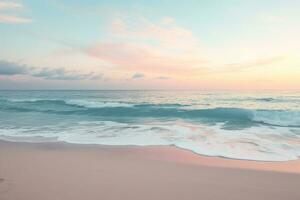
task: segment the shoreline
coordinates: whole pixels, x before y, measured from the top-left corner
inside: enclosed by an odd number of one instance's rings
[[[62,141],[50,141],[42,140],[38,142],[25,141],[12,141],[0,139],[0,145],[4,143],[9,143],[21,145],[46,146],[73,148],[95,148],[100,150],[105,149],[118,149],[120,150],[125,149],[133,154],[144,154],[145,158],[152,160],[156,160],[170,162],[195,165],[204,165],[214,167],[234,168],[252,170],[269,171],[300,174],[300,159],[296,160],[284,161],[263,161],[257,160],[237,159],[225,157],[216,156],[212,156],[201,154],[196,153],[190,150],[181,148],[174,145],[150,145],[146,146],[132,145],[113,145],[91,144],[86,144],[70,143]]]
[[[283,199],[296,200],[300,199],[299,187],[300,183],[300,161],[276,163],[234,160],[212,157],[206,157],[170,146],[141,147],[135,146],[113,146],[73,144],[61,142],[34,143],[0,141],[0,200],[44,200],[61,199],[68,200],[97,199],[114,200],[118,199],[131,200],[142,200],[162,199],[167,200],[198,199],[265,200],[279,200]]]

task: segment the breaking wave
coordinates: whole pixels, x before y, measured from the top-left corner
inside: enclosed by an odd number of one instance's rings
[[[196,119],[210,119],[220,121],[240,121],[265,124],[274,126],[293,127],[300,127],[300,111],[280,110],[272,110],[250,109],[226,107],[222,107],[202,109],[192,109],[188,108],[188,105],[178,104],[136,104],[124,102],[102,102],[82,100],[26,100],[22,101],[0,100],[0,110],[10,110],[16,112],[40,112],[52,114],[73,115],[102,116],[106,117],[131,118],[152,118],[150,117],[161,118]]]

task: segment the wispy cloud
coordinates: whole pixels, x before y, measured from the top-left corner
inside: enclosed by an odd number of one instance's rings
[[[21,24],[30,23],[32,20],[28,18],[19,16],[19,12],[24,9],[24,5],[18,2],[8,1],[2,1],[0,0],[0,23],[9,24]]]
[[[19,24],[30,23],[31,21],[31,20],[26,18],[15,16],[8,15],[4,15],[0,14],[0,23],[13,24]]]
[[[142,78],[146,75],[153,80],[169,80],[165,82],[170,82],[178,80],[189,80],[200,81],[199,76],[203,81],[206,76],[216,75],[224,73],[230,73],[234,74],[244,70],[251,69],[255,70],[263,66],[272,66],[277,65],[286,57],[273,55],[263,56],[257,54],[239,59],[237,55],[230,59],[226,59],[218,54],[216,57],[209,50],[201,46],[200,39],[195,36],[189,29],[179,26],[173,18],[168,17],[162,18],[156,22],[150,21],[144,18],[134,18],[118,17],[111,21],[107,34],[109,37],[105,39],[97,41],[88,45],[75,45],[67,43],[60,43],[71,49],[97,59],[114,67],[107,73],[121,77],[119,74],[134,74],[129,80],[138,78]],[[220,57],[220,59],[215,58]]]
[[[171,79],[171,77],[165,76],[160,76],[158,77],[155,78],[161,80],[166,80]]]
[[[119,42],[113,42],[109,41],[103,42],[97,42],[84,49],[83,47],[83,52],[91,56],[110,63],[118,67],[119,69],[133,72],[138,71],[145,74],[151,74],[158,79],[167,80],[169,76],[176,77],[180,76],[195,77],[208,74],[225,73],[232,73],[251,68],[255,68],[280,62],[285,58],[280,56],[253,58],[247,61],[227,63],[221,61],[215,62],[209,59],[205,53],[205,49],[201,47],[199,39],[195,37],[191,31],[176,24],[173,18],[166,17],[162,19],[157,23],[151,22],[143,18],[139,19],[135,19],[132,21],[121,18],[117,18],[112,21],[110,28],[114,40]]]
[[[18,9],[23,8],[23,5],[22,4],[18,2],[6,1],[0,1],[0,10],[13,9]]]
[[[47,68],[43,68],[42,70],[39,70],[35,73],[31,73],[31,75],[35,77],[39,77],[50,80],[93,80],[102,79],[103,75],[101,74],[97,74],[93,72],[84,74],[76,72],[68,71],[66,69],[62,68],[51,69]]]
[[[116,42],[107,41],[105,42],[97,42],[82,50],[88,55],[113,64],[123,70],[136,71],[140,71],[144,73],[150,72],[159,74],[166,73],[176,73],[180,72],[184,74],[191,71],[202,71],[206,67],[202,64],[207,62],[207,60],[203,59],[199,46],[199,42],[189,30],[181,27],[176,24],[174,19],[170,18],[163,18],[157,23],[151,22],[143,18],[137,19],[135,23],[131,24],[130,20],[126,20],[121,18],[116,18],[112,23],[110,27],[110,34]]]
[[[27,75],[34,77],[36,77],[51,80],[94,80],[101,79],[103,78],[103,74],[93,73],[95,72],[86,73],[82,73],[75,71],[70,71],[63,68],[38,68],[25,65],[12,62],[9,62],[4,60],[0,60],[0,76],[2,76]]]
[[[275,56],[273,57],[265,58],[261,58],[247,61],[238,63],[230,63],[225,65],[223,69],[220,70],[223,71],[232,72],[237,71],[244,70],[246,69],[253,68],[270,65],[277,63],[278,63],[284,60],[286,58],[283,56]]]
[[[142,73],[136,73],[132,75],[132,79],[138,79],[143,78],[146,76]]]
[[[170,17],[166,17],[162,18],[159,22],[155,23],[148,20],[142,17],[134,19],[134,21],[130,20],[126,20],[126,18],[117,17],[113,20],[110,28],[112,32],[111,33],[116,36],[123,38],[135,40],[136,39],[140,40],[144,39],[148,41],[150,40],[158,42],[161,45],[171,45],[175,48],[188,48],[195,47],[199,41],[193,34],[190,30],[187,29],[176,24],[176,21]]]

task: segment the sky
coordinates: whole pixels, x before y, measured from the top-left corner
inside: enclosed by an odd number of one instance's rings
[[[132,89],[226,90],[300,90],[300,1],[295,0],[150,0],[50,0],[0,0],[0,89],[99,89],[103,90]]]

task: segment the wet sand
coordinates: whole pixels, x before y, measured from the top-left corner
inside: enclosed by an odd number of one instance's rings
[[[88,145],[74,145],[63,143],[41,143],[37,144],[8,142],[0,141],[0,200],[7,200],[92,200],[96,199],[111,200],[148,200],[153,199],[174,200],[193,199],[216,200],[220,199],[225,200],[280,200],[285,199],[290,200],[300,200],[300,166],[299,161],[283,162],[259,162],[235,160],[201,156],[173,147],[119,147]]]

